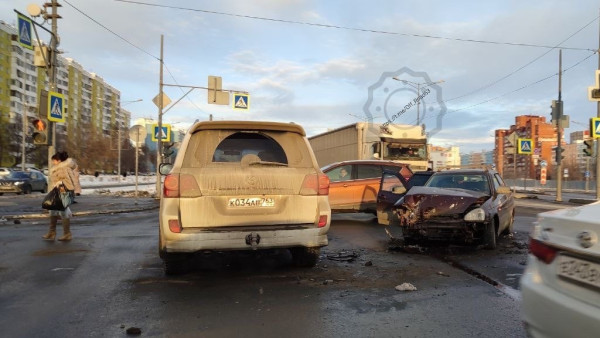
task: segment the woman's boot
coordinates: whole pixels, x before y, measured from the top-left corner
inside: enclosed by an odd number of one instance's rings
[[[43,239],[51,241],[54,241],[56,234],[56,228],[58,217],[59,216],[51,216],[50,219],[50,226],[48,232],[48,233],[41,237],[43,238]]]
[[[60,221],[62,222],[63,230],[63,236],[58,239],[60,241],[69,241],[72,239],[72,235],[70,231],[70,219],[66,218],[64,218]]]

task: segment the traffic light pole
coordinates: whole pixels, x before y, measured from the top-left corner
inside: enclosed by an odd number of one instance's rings
[[[156,199],[160,199],[162,194],[161,185],[161,175],[159,169],[161,163],[162,153],[162,137],[163,139],[162,130],[163,100],[163,45],[164,37],[165,36],[161,35],[160,68],[159,90],[158,109],[158,132],[157,143],[156,166]]]
[[[59,16],[58,13],[58,9],[59,5],[57,0],[52,0],[49,4],[51,7],[51,12],[50,16],[51,20],[51,29],[54,37],[51,41],[50,51],[51,49],[50,79],[50,91],[56,92],[57,59],[59,39],[58,38],[58,31],[57,24]],[[51,134],[51,143],[48,148],[48,169],[50,173],[52,166],[52,160],[51,158],[55,152],[56,138],[56,123],[49,121],[49,129]],[[49,181],[48,189],[53,186],[53,182]]]
[[[562,202],[562,143],[561,145],[562,135],[561,129],[562,127],[562,102],[561,97],[562,75],[562,50],[559,50],[559,67],[558,80],[559,78],[558,87],[558,102],[559,108],[558,108],[556,125],[557,131],[557,137],[556,160],[556,180],[557,184],[556,191],[556,202]]]

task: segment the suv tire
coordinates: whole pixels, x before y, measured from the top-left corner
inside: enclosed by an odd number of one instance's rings
[[[176,275],[185,273],[189,269],[187,268],[189,259],[188,254],[183,254],[163,253],[164,271],[166,275]]]
[[[301,248],[291,248],[290,251],[292,255],[292,260],[294,265],[300,267],[314,267],[316,264],[320,255],[320,247],[303,247]]]

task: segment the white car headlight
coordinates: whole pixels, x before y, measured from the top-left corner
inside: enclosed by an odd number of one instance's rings
[[[25,183],[24,181],[18,181],[13,183],[15,184],[13,185],[21,185]]]
[[[481,222],[485,221],[485,213],[483,209],[482,208],[478,208],[473,210],[472,210],[468,213],[465,215],[464,220],[470,222]]]

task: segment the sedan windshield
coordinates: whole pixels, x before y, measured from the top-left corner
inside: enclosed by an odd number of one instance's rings
[[[486,194],[490,194],[489,184],[486,176],[482,174],[445,174],[443,175],[433,175],[425,185],[429,187],[462,189],[481,192]]]
[[[30,177],[28,173],[24,172],[16,171],[12,171],[14,172],[9,172],[11,173],[7,175],[6,178],[13,179],[29,179]]]

